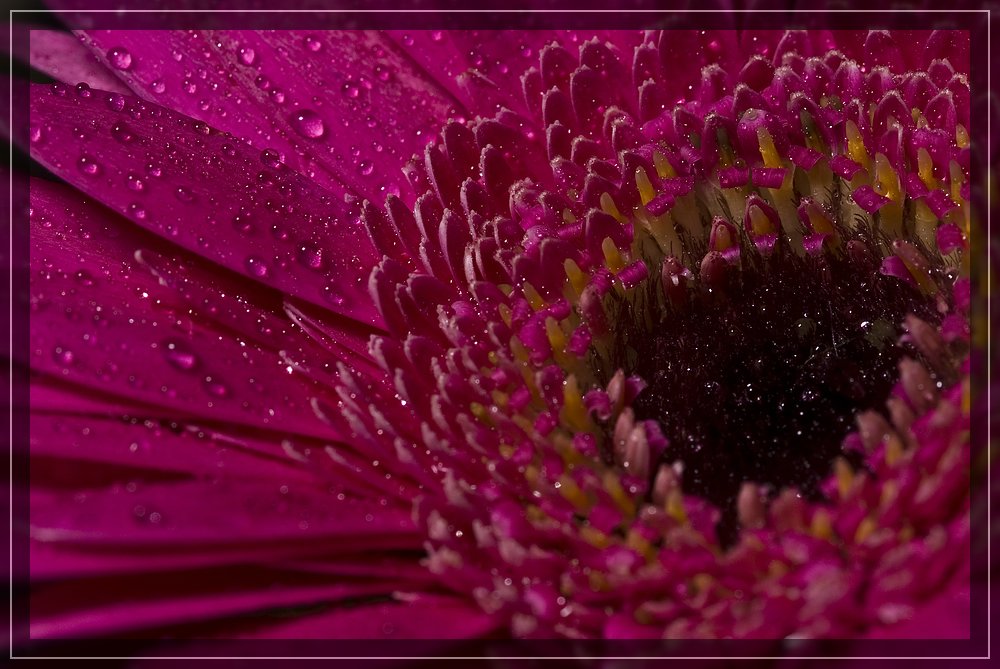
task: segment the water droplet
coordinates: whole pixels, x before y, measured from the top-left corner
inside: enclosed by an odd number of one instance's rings
[[[42,127],[36,125],[32,125],[29,129],[29,138],[30,142],[35,143],[41,142],[44,138],[44,133]]]
[[[307,49],[312,52],[319,52],[322,48],[322,44],[319,40],[312,36],[307,36],[305,39],[305,44]]]
[[[92,90],[90,86],[85,82],[81,82],[76,85],[75,90],[78,96],[82,98],[88,98],[92,96]]]
[[[206,124],[200,121],[196,121],[191,125],[193,130],[198,133],[206,136],[211,134],[211,128]]]
[[[114,138],[121,143],[128,144],[135,141],[136,137],[132,130],[124,123],[118,122],[113,125],[111,129],[111,133]]]
[[[359,170],[362,175],[367,176],[372,175],[374,168],[372,161],[362,160],[358,165]]]
[[[122,47],[114,47],[107,52],[107,56],[110,63],[114,68],[121,70],[127,70],[132,66],[133,62],[132,56],[127,50]]]
[[[250,256],[246,262],[246,266],[251,275],[260,278],[264,278],[268,276],[271,270],[262,258],[255,256]]]
[[[56,347],[54,351],[54,358],[57,363],[64,366],[68,366],[74,364],[75,360],[75,355],[68,349],[61,347]]]
[[[125,96],[116,93],[112,93],[107,97],[106,102],[108,108],[114,111],[122,111],[125,106]]]
[[[166,360],[172,366],[183,371],[190,371],[195,369],[199,365],[199,360],[196,354],[188,347],[186,343],[180,341],[170,340],[162,344]]]
[[[128,207],[128,214],[133,218],[139,220],[145,220],[147,217],[147,213],[145,209],[141,204],[137,203],[131,203]]]
[[[139,176],[131,172],[127,176],[127,185],[129,189],[138,192],[142,192],[145,188],[145,183]]]
[[[309,110],[300,110],[293,116],[293,126],[297,133],[306,138],[315,139],[321,138],[325,133],[325,125],[323,121],[316,112]]]
[[[344,83],[342,90],[344,94],[349,98],[353,99],[358,97],[360,93],[360,89],[356,82],[352,81],[348,81]]]
[[[239,59],[242,64],[249,66],[253,65],[256,60],[256,54],[253,48],[247,47],[243,47],[239,49]]]
[[[75,278],[77,282],[81,285],[88,287],[94,285],[95,282],[93,276],[89,271],[85,269],[81,269],[75,274]]]
[[[161,79],[157,79],[151,83],[151,88],[153,92],[157,94],[161,94],[165,92],[166,88],[165,82]]]
[[[272,81],[263,75],[260,75],[255,78],[255,85],[260,89],[265,91],[270,89],[272,85]]]
[[[210,395],[221,398],[229,396],[229,388],[222,382],[210,376],[206,376],[204,382],[205,389]]]
[[[380,81],[385,82],[390,79],[390,70],[385,66],[380,64],[375,67],[375,72],[376,76]]]
[[[325,261],[321,247],[311,244],[305,244],[299,249],[298,258],[300,263],[309,268],[315,270],[320,270],[324,268]]]
[[[178,187],[175,191],[176,198],[182,202],[188,203],[192,202],[195,198],[192,192],[188,189],[184,187]]]
[[[280,155],[276,150],[270,149],[266,149],[261,152],[260,157],[261,162],[268,167],[275,168],[280,164]]]
[[[100,171],[100,166],[93,159],[88,156],[81,156],[78,162],[78,168],[83,173],[90,176],[96,176]]]
[[[331,304],[337,306],[343,305],[345,301],[345,298],[336,284],[331,283],[324,286],[322,291],[324,299]]]
[[[158,177],[162,176],[162,169],[159,165],[152,163],[146,164],[146,173],[150,176],[154,177]]]

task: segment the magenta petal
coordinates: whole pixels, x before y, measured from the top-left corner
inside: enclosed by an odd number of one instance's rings
[[[66,216],[67,201],[57,189],[36,181],[31,189],[32,213],[31,285],[32,323],[31,368],[73,383],[155,406],[169,407],[179,414],[260,427],[282,427],[329,438],[335,435],[313,413],[309,403],[312,392],[308,383],[275,372],[281,365],[281,358],[272,350],[238,341],[236,337],[214,330],[161,298],[164,289],[131,259],[138,239],[96,219],[100,210],[86,203],[72,205],[75,220]]]
[[[333,189],[344,183],[361,198],[408,189],[398,169],[412,153],[420,149],[456,107],[456,101],[409,60],[386,35],[373,31],[250,31],[148,32],[124,30],[87,32],[89,45],[136,90],[142,91],[143,96],[251,142],[257,149],[275,148],[290,166],[316,179],[319,184]],[[126,68],[115,67],[121,53],[129,54]]]
[[[379,506],[347,499],[340,500],[335,492],[304,485],[225,480],[210,482],[187,482],[118,486],[105,490],[52,496],[50,501],[33,500],[30,518],[32,538],[44,542],[99,546],[144,547],[171,546],[175,551],[187,545],[201,550],[210,545],[249,545],[276,542],[308,542],[350,538],[349,550],[358,551],[367,548],[419,548],[421,538],[414,528],[409,509]]]
[[[857,205],[870,214],[877,211],[891,200],[888,198],[877,193],[869,186],[863,186],[853,190],[852,197]]]
[[[99,582],[92,585],[84,582],[51,588],[34,597],[30,633],[34,639],[107,636],[134,630],[150,629],[180,623],[198,622],[283,608],[391,594],[394,584],[381,582],[328,584],[312,583],[304,585],[276,586],[264,582],[247,589],[222,592],[164,593],[159,597],[151,597],[140,584],[126,598],[74,610],[49,613],[44,609],[57,607],[59,601],[88,601],[92,595],[87,592],[87,584],[92,591],[102,587]]]
[[[284,481],[315,482],[316,474],[287,456],[279,460],[262,456],[240,448],[238,442],[215,438],[210,431],[193,429],[174,431],[152,422],[134,424],[119,420],[107,419],[103,420],[90,416],[63,416],[35,413],[31,416],[30,445],[32,457],[43,456],[160,472],[178,473],[201,477],[220,476],[266,480],[276,477]],[[44,467],[38,467],[35,472],[39,483],[44,480]]]
[[[279,638],[290,639],[313,638],[353,638],[362,639],[395,638],[450,639],[484,637],[499,626],[499,621],[466,602],[450,597],[424,595],[411,602],[369,605],[351,609],[339,609],[303,618],[292,622],[262,628],[250,635],[257,638]]]
[[[126,96],[95,92],[83,98],[60,87],[32,86],[31,120],[40,130],[39,139],[31,145],[32,155],[55,173],[137,223],[227,267],[267,285],[369,323],[378,319],[363,290],[363,281],[375,261],[373,249],[344,194],[329,193],[231,137],[178,114]],[[327,257],[323,271],[316,271],[301,250],[305,246],[321,249]]]
[[[74,86],[82,82],[93,88],[124,94],[132,93],[128,87],[94,57],[76,37],[69,33],[52,30],[32,30],[29,37],[30,45],[29,52],[30,66],[58,80]]]

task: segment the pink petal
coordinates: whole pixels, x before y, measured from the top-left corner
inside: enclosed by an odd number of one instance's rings
[[[276,353],[216,330],[157,298],[164,293],[155,278],[128,260],[140,238],[97,220],[93,206],[85,204],[73,210],[76,219],[66,217],[65,201],[51,195],[58,192],[37,184],[32,190],[32,224],[31,287],[32,331],[30,366],[34,369],[75,384],[155,406],[171,407],[177,413],[237,424],[277,428],[330,438],[336,436],[312,411],[309,400],[318,390],[303,380],[280,372],[282,361]]]
[[[33,157],[60,176],[146,228],[256,281],[369,323],[378,321],[362,284],[375,261],[374,252],[345,195],[328,193],[236,140],[178,114],[129,97],[95,91],[84,98],[61,87],[32,86],[31,123],[39,132],[31,147]],[[322,249],[327,254],[327,264],[318,272],[300,252],[305,245]]]
[[[31,66],[57,80],[73,85],[83,82],[91,87],[116,93],[127,94],[131,92],[127,86],[99,62],[76,37],[69,33],[52,30],[31,30],[29,34],[29,54]]]
[[[407,58],[386,35],[373,31],[154,31],[88,31],[87,43],[112,70],[123,52],[129,54],[127,68],[115,70],[131,87],[147,98],[247,140],[259,149],[274,148],[294,168],[336,191],[342,190],[342,184],[363,198],[383,199],[386,193],[408,190],[399,168],[411,154],[422,148],[456,107],[456,101]]]
[[[454,639],[484,637],[499,626],[499,622],[471,604],[459,599],[428,595],[419,597],[415,602],[370,605],[349,609],[337,609],[288,623],[263,627],[249,635],[256,638],[293,639],[317,638],[366,639],[390,638]]]
[[[169,472],[201,477],[243,478],[303,483],[316,481],[316,473],[306,469],[286,455],[282,458],[268,457],[241,448],[235,440],[218,439],[209,431],[193,429],[173,431],[152,421],[132,423],[121,420],[47,414],[36,412],[32,413],[29,443],[32,456],[33,476],[40,482],[39,473],[45,473],[35,459],[40,456],[159,472]]]
[[[215,592],[220,574],[211,575],[179,574],[168,580],[163,574],[155,578],[155,585],[150,586],[150,579],[143,576],[124,593],[117,589],[129,586],[119,583],[112,586],[120,598],[105,602],[108,583],[80,581],[42,589],[32,597],[30,634],[33,639],[109,636],[129,631],[155,628],[175,624],[185,624],[288,607],[324,603],[390,594],[395,584],[391,582],[289,585],[277,586],[266,581],[248,584],[241,581],[229,584],[230,591]],[[177,593],[164,589],[171,585],[182,592]],[[67,611],[68,606],[79,607]]]
[[[30,517],[32,537],[39,541],[74,545],[111,546],[152,549],[168,546],[175,552],[187,547],[203,550],[212,545],[267,545],[277,542],[300,543],[325,542],[329,550],[338,549],[356,551],[371,548],[419,548],[421,538],[415,530],[408,508],[383,507],[339,498],[336,493],[296,484],[284,485],[279,478],[269,483],[229,480],[117,486],[106,490],[51,496],[50,501],[33,500]]]

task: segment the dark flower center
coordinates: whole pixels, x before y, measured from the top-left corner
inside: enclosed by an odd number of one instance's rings
[[[665,463],[682,462],[686,492],[706,498],[723,511],[717,531],[724,545],[734,542],[738,532],[736,501],[742,482],[751,481],[768,486],[774,493],[793,486],[813,501],[823,497],[817,485],[829,474],[832,462],[840,454],[859,467],[862,458],[842,451],[841,445],[859,411],[882,406],[898,377],[898,325],[909,312],[935,321],[934,307],[917,291],[848,256],[819,259],[799,256],[783,245],[768,258],[746,253],[737,265],[729,266],[725,280],[711,288],[701,281],[682,310],[665,307],[652,327],[624,325],[619,341],[620,364],[650,383],[633,404],[638,419],[657,419],[671,444],[662,457]]]

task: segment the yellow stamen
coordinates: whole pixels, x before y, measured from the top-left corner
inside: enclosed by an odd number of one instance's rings
[[[765,127],[759,127],[757,133],[761,156],[765,166],[769,168],[781,167],[782,163],[780,155],[777,150],[772,137]]]
[[[846,498],[852,487],[854,480],[854,473],[849,464],[844,458],[838,457],[834,463],[835,474],[837,479],[838,489],[841,498]]]
[[[582,490],[570,476],[565,474],[560,477],[560,485],[559,490],[561,495],[573,504],[576,509],[585,513],[591,507],[591,501]]]
[[[938,185],[933,172],[933,162],[926,148],[922,147],[918,149],[918,174],[921,180],[928,189],[936,189]]]
[[[638,167],[635,174],[637,187],[639,192],[643,207],[648,204],[655,198],[656,194],[655,190],[643,167]]]
[[[581,294],[586,287],[588,279],[587,275],[581,270],[576,262],[572,258],[564,260],[564,270],[577,297]]]
[[[522,291],[529,304],[536,312],[548,306],[546,302],[533,286],[529,283],[525,282],[522,287]]]
[[[970,145],[970,137],[968,132],[964,126],[959,123],[956,127],[956,143],[959,149],[964,149]]]
[[[860,132],[857,126],[852,120],[848,120],[845,127],[846,134],[848,142],[848,153],[851,159],[860,164],[867,170],[870,166],[870,159],[866,149]]]
[[[831,519],[829,513],[824,509],[820,509],[813,515],[810,532],[818,538],[828,540],[833,537],[833,529]]]
[[[660,178],[672,178],[676,176],[676,172],[667,158],[663,154],[658,151],[655,151],[653,156],[654,160],[654,165]]]
[[[585,406],[578,385],[576,377],[570,373],[564,383],[564,402],[561,412],[561,418],[567,425],[577,432],[589,432],[593,429],[593,425]]]
[[[626,262],[610,237],[606,237],[602,243],[602,249],[604,256],[606,265],[612,272],[616,274],[626,266]]]
[[[600,198],[601,209],[612,216],[621,223],[626,223],[627,219],[622,215],[609,193],[603,193]]]
[[[770,219],[760,207],[756,206],[750,206],[749,213],[753,233],[758,236],[770,234],[774,234],[776,231]]]
[[[854,539],[855,543],[863,543],[877,528],[877,523],[870,517],[865,517],[857,527]]]
[[[635,512],[635,503],[630,499],[621,485],[621,482],[617,473],[612,471],[607,471],[604,475],[602,480],[605,489],[621,510],[630,518],[634,516]]]

